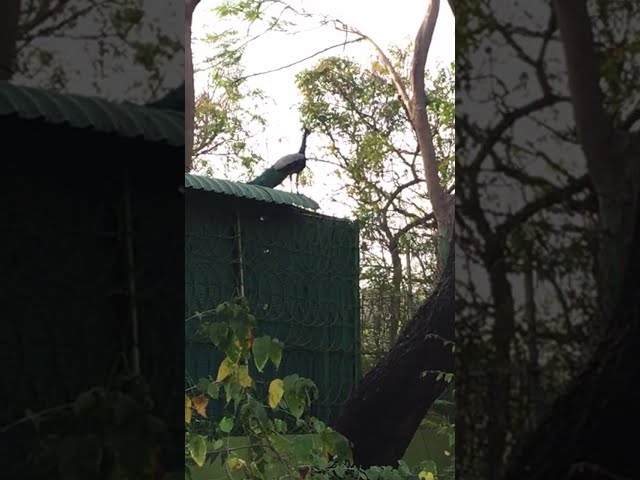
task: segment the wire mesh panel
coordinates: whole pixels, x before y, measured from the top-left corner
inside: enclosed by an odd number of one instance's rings
[[[209,193],[187,191],[186,262],[185,292],[187,317],[198,311],[206,311],[231,298],[241,285],[258,323],[256,335],[270,335],[286,343],[283,361],[277,376],[294,373],[310,378],[318,385],[320,396],[312,412],[328,423],[336,415],[359,374],[358,263],[358,230],[355,223],[310,213],[290,207],[266,204]],[[194,379],[215,374],[221,359],[210,346],[191,343],[187,347],[186,371]],[[256,375],[262,386],[277,373],[268,368],[263,375]],[[187,322],[187,336],[192,332]],[[238,234],[242,248],[238,250]]]
[[[34,136],[43,140],[32,145],[29,158],[47,159],[30,166],[16,162],[4,166],[0,177],[2,202],[0,210],[0,308],[4,316],[0,326],[0,361],[3,365],[3,380],[0,384],[0,427],[23,417],[27,408],[35,412],[73,401],[83,391],[108,382],[118,359],[130,353],[132,331],[130,297],[134,297],[137,312],[142,375],[151,381],[157,408],[153,412],[171,422],[173,410],[176,425],[183,427],[180,409],[172,408],[167,389],[173,374],[173,390],[182,383],[183,365],[182,339],[170,333],[172,328],[182,334],[180,317],[183,306],[183,230],[173,228],[183,224],[184,200],[178,190],[183,170],[179,159],[175,169],[158,166],[155,158],[167,151],[144,144],[122,144],[96,136],[86,140],[94,147],[91,167],[87,167],[86,149],[78,147],[72,152],[67,152],[68,146],[85,138],[71,130],[60,128],[53,133],[33,128]],[[25,423],[4,433],[1,438],[0,460],[22,459],[32,446],[35,432],[32,425]],[[124,172],[129,172],[132,218],[128,226],[123,214],[125,191]],[[133,236],[133,269],[126,263],[125,240],[127,230]],[[176,358],[176,372],[170,372],[162,366],[167,355]],[[131,275],[136,278],[137,292],[130,292],[128,279]],[[67,157],[59,161],[50,161],[51,150]],[[98,169],[99,175],[92,175],[87,169]]]
[[[66,404],[82,391],[106,381],[117,351],[121,350],[120,335],[123,317],[114,300],[121,278],[119,259],[122,251],[117,238],[117,208],[114,200],[118,192],[113,172],[106,172],[91,185],[79,181],[81,174],[57,174],[51,164],[32,171],[18,172],[7,166],[3,169],[12,182],[2,182],[3,206],[0,210],[0,275],[2,279],[0,302],[3,318],[0,324],[0,360],[3,366],[3,380],[0,384],[0,425],[4,426],[24,416],[27,408],[35,412],[53,406]],[[29,425],[20,425],[2,435],[0,454],[3,463],[25,458],[31,446],[34,429]]]
[[[167,421],[170,427],[181,437],[184,426],[184,414],[175,406],[183,404],[184,392],[176,387],[181,384],[184,373],[184,351],[180,316],[184,308],[182,285],[184,281],[184,197],[179,191],[179,183],[184,169],[181,162],[159,168],[144,162],[138,162],[130,177],[132,217],[135,281],[136,279],[135,306],[137,313],[141,372],[149,383],[155,406],[154,413]],[[173,452],[176,456],[174,462],[183,462],[183,451]]]
[[[114,351],[119,349],[119,329],[113,297],[119,286],[119,257],[121,253],[117,239],[117,217],[113,200],[117,193],[113,177],[107,173],[92,185],[81,185],[74,176],[53,175],[44,168],[37,173],[22,176],[24,183],[16,182],[3,188],[12,202],[4,203],[0,215],[0,234],[3,240],[0,268],[4,280],[0,295],[0,305],[4,318],[0,325],[0,361],[13,366],[9,373],[13,378],[1,383],[13,389],[0,397],[9,404],[0,405],[0,410],[8,416],[4,420],[23,415],[26,407],[37,410],[39,406],[66,402],[83,389],[105,381],[113,360],[95,354],[95,349],[89,347],[92,338],[100,338],[103,350]],[[43,366],[47,366],[47,374],[43,375]]]

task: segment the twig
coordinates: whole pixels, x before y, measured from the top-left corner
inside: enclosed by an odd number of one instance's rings
[[[42,417],[51,413],[54,413],[72,408],[75,403],[70,403],[66,404],[60,405],[43,410],[39,412],[30,414],[15,421],[5,426],[0,429],[0,433],[5,433],[11,429],[23,423],[33,421],[34,419]]]
[[[358,38],[336,44],[321,50],[313,54],[298,60],[289,64],[278,67],[274,69],[264,71],[250,74],[236,79],[236,83],[237,82],[243,81],[249,78],[267,74],[272,73],[286,69],[301,63],[305,61],[315,57],[329,50],[343,46],[347,44],[359,42],[363,40],[363,38]]]

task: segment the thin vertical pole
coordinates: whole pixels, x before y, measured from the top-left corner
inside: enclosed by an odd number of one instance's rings
[[[236,234],[235,236],[237,253],[238,275],[238,289],[240,297],[244,299],[245,293],[244,276],[243,253],[243,249],[241,231],[241,227],[240,216],[238,211],[236,211]]]
[[[410,321],[413,311],[413,299],[412,280],[411,253],[409,245],[406,252],[407,276],[407,288],[408,292],[407,311],[407,321]]]
[[[134,374],[140,375],[141,371],[140,366],[139,341],[139,325],[137,303],[137,296],[135,276],[135,264],[133,238],[133,218],[132,214],[129,170],[125,165],[124,176],[124,206],[125,228],[125,245],[127,266],[128,286],[128,298],[130,321],[131,345],[131,365]]]

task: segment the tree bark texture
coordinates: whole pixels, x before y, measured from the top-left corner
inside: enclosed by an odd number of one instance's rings
[[[391,312],[390,310],[391,317],[389,323],[389,345],[393,345],[397,340],[399,329],[401,322],[401,306],[402,284],[402,264],[400,254],[400,249],[397,241],[392,241],[390,251],[392,263],[392,281]]]
[[[637,451],[637,442],[633,440],[640,430],[640,416],[637,412],[640,401],[640,350],[637,345],[640,334],[640,240],[640,218],[636,222],[634,239],[621,299],[615,313],[616,321],[611,323],[607,333],[583,374],[576,379],[565,395],[559,398],[552,409],[529,440],[525,443],[503,480],[564,479],[571,480],[594,479],[629,480],[638,478],[640,470],[640,457]]]
[[[395,466],[402,457],[431,405],[446,390],[447,384],[444,380],[437,380],[437,371],[453,372],[454,357],[451,343],[454,339],[454,251],[450,248],[450,253],[436,290],[420,308],[402,331],[397,341],[388,354],[368,372],[359,384],[354,388],[334,425],[335,429],[349,439],[352,444],[354,463],[361,467],[390,465]]]
[[[191,45],[193,13],[200,0],[185,0],[185,172],[191,171],[192,165],[194,134],[195,99],[194,88],[194,73],[192,51]]]
[[[440,181],[438,167],[431,129],[427,113],[427,98],[425,90],[425,68],[429,50],[437,21],[440,4],[439,0],[431,0],[415,39],[411,73],[411,84],[413,95],[408,106],[412,122],[417,138],[423,160],[425,171],[425,177],[430,200],[437,222],[440,240],[439,249],[440,253],[439,258],[440,266],[448,256],[448,250],[453,248],[452,244],[454,217],[454,197],[446,193]]]
[[[0,15],[0,80],[10,80],[14,72],[15,68],[19,27],[20,0],[3,0],[2,15]]]

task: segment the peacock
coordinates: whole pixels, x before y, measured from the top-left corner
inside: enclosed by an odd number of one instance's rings
[[[271,188],[274,188],[279,185],[288,177],[296,175],[296,191],[298,186],[298,178],[300,173],[306,167],[306,140],[311,131],[305,127],[303,131],[303,136],[301,146],[297,153],[285,155],[270,167],[265,170],[262,174],[248,183],[254,185],[258,185]]]

